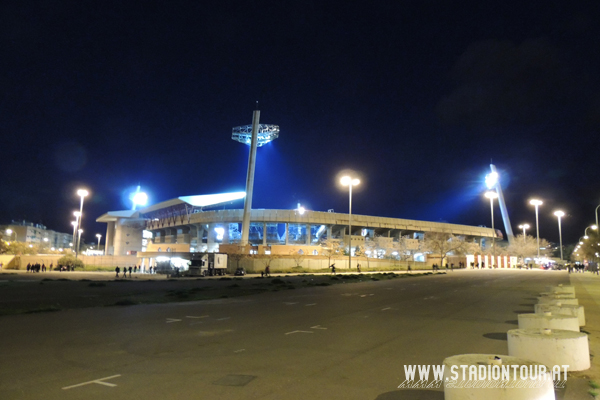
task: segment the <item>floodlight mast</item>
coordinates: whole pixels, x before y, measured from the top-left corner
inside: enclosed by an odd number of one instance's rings
[[[514,241],[514,236],[508,213],[499,179],[499,176],[495,166],[496,165],[490,164],[491,172],[490,174],[486,176],[486,183],[489,189],[495,189],[498,196],[498,204],[499,204],[504,225],[509,243],[511,245]]]
[[[259,125],[260,115],[260,110],[256,109],[253,113],[253,118],[252,125],[241,126],[233,128],[232,139],[241,143],[250,145],[246,186],[246,193],[244,207],[242,226],[242,232],[240,245],[244,247],[249,244],[249,233],[254,181],[256,154],[257,148],[277,138],[279,134],[279,127],[276,125]]]

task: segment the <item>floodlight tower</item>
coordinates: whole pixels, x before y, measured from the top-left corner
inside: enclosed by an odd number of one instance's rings
[[[241,245],[244,246],[248,245],[249,239],[250,217],[252,202],[255,167],[256,155],[257,147],[261,147],[266,144],[278,138],[279,134],[279,126],[273,125],[259,124],[260,114],[260,110],[256,109],[253,113],[253,118],[252,125],[234,127],[232,133],[232,139],[241,143],[250,145],[249,159],[248,164],[246,187],[246,192],[242,225],[242,230]]]
[[[491,190],[495,190],[498,196],[498,201],[500,208],[503,221],[509,243],[512,244],[514,240],[514,236],[508,213],[504,199],[502,190],[499,179],[499,175],[494,164],[490,164],[491,173],[487,175],[485,179],[487,187]],[[495,231],[494,234],[495,237]]]

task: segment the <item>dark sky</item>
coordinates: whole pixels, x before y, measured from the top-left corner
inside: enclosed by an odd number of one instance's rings
[[[123,195],[140,184],[154,203],[179,196],[244,190],[248,147],[231,140],[231,127],[250,124],[255,103],[259,101],[262,122],[281,126],[280,138],[259,150],[253,208],[291,209],[299,202],[311,210],[348,212],[348,194],[336,185],[336,175],[345,168],[359,172],[363,182],[353,193],[353,213],[490,226],[489,202],[483,196],[483,180],[492,159],[499,170],[514,230],[523,221],[535,225],[534,209],[526,202],[534,195],[546,202],[540,209],[540,236],[558,242],[558,229],[553,210],[564,208],[563,238],[566,243],[575,241],[595,218],[594,211],[600,200],[598,131],[600,127],[600,23],[597,2],[548,1],[461,2],[439,1],[243,1],[43,1],[4,0],[0,4],[0,159],[2,166],[0,193],[0,224],[22,219],[42,223],[55,230],[71,233],[71,212],[79,207],[75,189],[83,184],[93,193],[85,202],[84,238],[93,242],[95,233],[105,234],[105,225],[92,222],[106,211],[130,208]],[[497,207],[495,225],[504,230]]]

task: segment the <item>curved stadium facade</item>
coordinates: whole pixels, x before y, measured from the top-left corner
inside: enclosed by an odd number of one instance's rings
[[[96,222],[107,222],[106,243],[106,254],[119,255],[135,254],[151,263],[153,258],[166,253],[175,253],[184,258],[192,253],[215,252],[230,253],[239,251],[243,209],[208,209],[230,204],[243,197],[243,193],[237,198],[224,200],[217,195],[185,196],[169,200],[139,210],[113,211],[100,216]],[[330,212],[266,209],[252,209],[251,214],[249,242],[251,246],[250,252],[257,254],[275,254],[286,255],[299,252],[308,256],[323,256],[322,243],[331,239],[343,242],[347,248],[351,236],[352,249],[363,244],[366,240],[377,237],[392,243],[402,237],[414,241],[416,249],[426,232],[439,232],[461,237],[465,240],[480,243],[495,234],[491,228],[445,223],[352,214],[352,234],[348,232],[349,214]]]

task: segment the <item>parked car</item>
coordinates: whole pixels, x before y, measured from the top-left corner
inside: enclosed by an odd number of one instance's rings
[[[239,267],[235,270],[234,275],[237,276],[244,276],[246,273],[245,269],[241,267]]]

